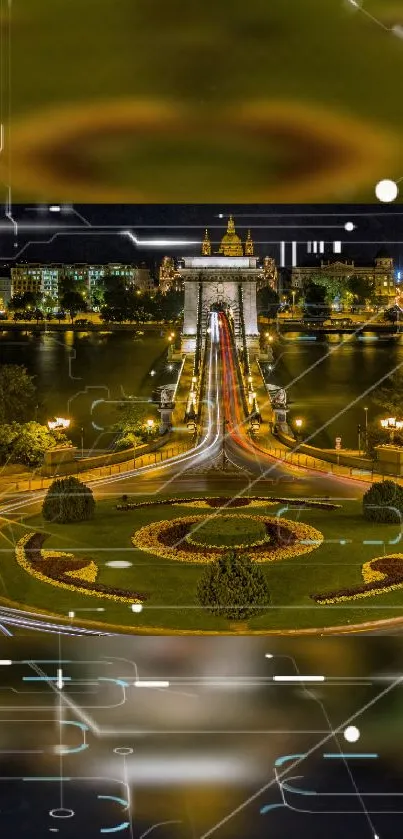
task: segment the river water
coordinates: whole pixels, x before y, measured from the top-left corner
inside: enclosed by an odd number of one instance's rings
[[[275,384],[287,386],[291,420],[301,416],[304,422],[304,435],[312,437],[312,445],[334,448],[336,436],[341,436],[343,448],[358,448],[358,425],[365,429],[365,415],[364,406],[368,407],[368,423],[378,419],[385,414],[373,402],[371,396],[374,386],[397,366],[403,364],[403,345],[401,338],[396,341],[384,342],[369,335],[364,341],[358,341],[347,335],[333,335],[317,340],[312,340],[295,333],[289,334],[278,342],[275,348],[275,365],[270,380]]]
[[[71,330],[64,332],[49,331],[41,334],[30,331],[8,330],[0,333],[0,357],[3,364],[23,364],[35,378],[38,394],[37,420],[44,421],[55,416],[68,416],[71,420],[69,435],[76,444],[81,445],[81,427],[84,427],[84,448],[95,446],[101,449],[108,446],[112,438],[110,427],[116,420],[116,401],[125,396],[134,396],[149,400],[155,387],[167,382],[175,382],[177,365],[170,371],[167,359],[167,339],[159,329],[139,336],[134,332],[79,332]],[[149,375],[152,369],[156,371],[154,376]]]
[[[68,416],[72,419],[70,437],[80,446],[80,427],[84,427],[84,448],[95,445],[99,448],[106,447],[112,439],[110,427],[116,420],[116,400],[131,395],[149,400],[155,386],[175,381],[177,365],[170,372],[167,360],[167,339],[160,330],[138,335],[134,332],[48,332],[41,334],[11,330],[0,333],[0,356],[3,363],[22,363],[35,378],[38,390],[38,419],[43,421],[55,415]],[[275,384],[288,386],[290,418],[303,417],[305,435],[313,435],[312,444],[324,447],[334,447],[335,437],[341,436],[343,448],[357,448],[357,425],[365,426],[364,406],[368,407],[369,422],[382,414],[372,402],[370,391],[379,380],[403,361],[403,343],[386,343],[374,340],[357,341],[346,336],[328,336],[327,340],[301,340],[301,335],[290,333],[275,346],[275,365],[269,380]],[[153,369],[157,372],[153,377],[149,374]]]

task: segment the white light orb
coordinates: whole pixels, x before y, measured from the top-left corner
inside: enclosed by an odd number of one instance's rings
[[[348,726],[344,731],[344,737],[347,742],[353,743],[357,742],[360,736],[360,732],[358,728],[355,726]]]
[[[141,603],[131,604],[131,610],[135,613],[139,613],[142,611],[143,607]]]
[[[380,181],[376,184],[375,190],[376,198],[383,203],[390,203],[394,201],[397,197],[399,192],[397,184],[395,181],[389,179],[385,179]]]
[[[351,222],[350,221],[345,223],[344,227],[347,232],[351,232],[355,229],[355,225]]]
[[[109,567],[116,568],[126,568],[131,567],[132,563],[128,561],[118,560],[113,560],[115,561],[110,561],[105,564]]]

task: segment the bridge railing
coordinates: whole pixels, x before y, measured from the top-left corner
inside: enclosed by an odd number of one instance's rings
[[[193,448],[193,444],[190,440],[188,443],[180,444],[162,449],[133,458],[129,461],[97,468],[86,472],[79,472],[77,469],[77,475],[83,482],[87,481],[90,482],[121,474],[124,478],[124,474],[135,469],[140,469],[145,466],[157,465],[186,452]],[[6,491],[2,493],[3,499],[16,493],[37,491],[49,488],[55,479],[62,476],[55,475],[51,478],[41,477],[36,477],[8,483]]]
[[[284,463],[299,467],[308,468],[327,474],[343,477],[353,478],[371,482],[383,480],[385,476],[372,470],[368,470],[352,466],[345,466],[321,460],[312,456],[296,452],[288,451],[282,448],[270,447],[265,447],[264,451],[271,456]]]

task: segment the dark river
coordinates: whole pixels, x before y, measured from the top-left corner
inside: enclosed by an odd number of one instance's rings
[[[386,342],[371,337],[358,341],[347,336],[336,335],[328,336],[328,340],[317,340],[303,339],[292,332],[278,343],[275,350],[276,361],[271,380],[275,384],[288,386],[290,418],[301,417],[304,421],[304,435],[314,435],[312,445],[334,448],[336,436],[341,436],[343,448],[358,448],[358,425],[365,429],[365,415],[364,406],[368,407],[368,423],[385,415],[379,407],[375,406],[371,398],[371,392],[379,380],[403,362],[403,347],[402,338],[396,341]]]
[[[51,332],[37,334],[17,331],[0,332],[0,353],[2,362],[23,364],[35,376],[38,390],[38,419],[45,421],[55,415],[71,417],[70,437],[80,445],[80,427],[84,427],[84,448],[95,445],[100,448],[107,446],[113,437],[108,429],[116,420],[116,400],[131,395],[149,399],[155,386],[176,380],[176,364],[170,372],[167,357],[167,338],[158,330],[140,336],[132,332]],[[305,435],[315,434],[311,444],[326,447],[334,447],[335,436],[341,436],[343,448],[357,447],[357,425],[365,426],[364,406],[368,407],[369,422],[382,413],[371,401],[371,390],[379,380],[396,366],[403,363],[403,343],[385,343],[375,340],[355,341],[346,336],[330,336],[329,341],[299,340],[293,333],[276,345],[276,363],[270,379],[273,383],[288,386],[290,417],[303,417]]]
[[[95,445],[99,448],[107,447],[113,437],[108,429],[116,420],[116,401],[125,396],[134,396],[149,399],[155,386],[175,380],[177,364],[170,371],[167,359],[167,339],[160,329],[140,336],[132,332],[48,332],[41,334],[9,330],[0,333],[0,362],[24,365],[35,378],[38,394],[37,420],[44,421],[55,416],[70,417],[69,437],[80,446],[81,426],[84,426],[84,445],[86,449]],[[151,370],[155,370],[155,376],[150,375]]]

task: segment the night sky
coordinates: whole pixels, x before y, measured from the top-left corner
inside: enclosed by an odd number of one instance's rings
[[[60,212],[50,212],[48,207],[14,205],[10,218],[0,220],[0,257],[3,267],[15,261],[40,262],[86,262],[99,263],[112,262],[145,263],[155,270],[166,253],[178,257],[200,253],[200,245],[137,246],[120,231],[130,230],[136,238],[193,241],[201,241],[207,226],[213,243],[213,252],[217,250],[230,213],[234,215],[237,231],[244,241],[250,227],[257,256],[272,255],[279,261],[279,242],[327,241],[324,259],[354,259],[358,262],[372,261],[381,247],[388,251],[399,268],[403,265],[403,211],[396,205],[205,205],[72,205],[60,208]],[[298,265],[313,263],[302,243],[298,250]],[[341,256],[334,256],[331,242],[339,239],[344,243]],[[345,231],[344,224],[351,220],[356,226],[353,232]],[[289,246],[287,259],[289,263],[291,250]]]

